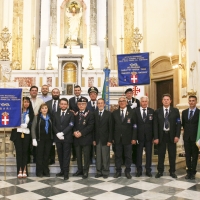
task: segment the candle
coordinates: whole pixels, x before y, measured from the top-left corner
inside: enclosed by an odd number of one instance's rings
[[[33,24],[33,35],[35,35],[35,16],[34,18],[33,21],[34,19]]]

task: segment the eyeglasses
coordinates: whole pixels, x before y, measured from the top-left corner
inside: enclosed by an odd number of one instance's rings
[[[119,103],[126,102],[126,100],[122,100],[120,101],[119,102]]]

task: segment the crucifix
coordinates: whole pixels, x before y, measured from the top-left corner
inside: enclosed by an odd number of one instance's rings
[[[139,53],[140,51],[139,47],[139,43],[142,43],[140,42],[144,39],[143,38],[142,34],[139,33],[139,28],[136,27],[134,30],[133,43],[133,52],[135,53]]]

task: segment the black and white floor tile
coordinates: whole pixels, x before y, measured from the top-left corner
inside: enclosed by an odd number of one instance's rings
[[[113,200],[130,200],[134,199],[153,200],[196,200],[200,198],[200,172],[196,173],[196,180],[185,180],[185,170],[180,168],[177,172],[178,178],[173,180],[166,172],[163,177],[158,179],[146,177],[144,174],[140,179],[133,176],[132,179],[127,179],[123,176],[115,180],[112,173],[107,179],[99,178],[98,179],[94,178],[94,174],[90,174],[88,179],[83,179],[80,177],[73,177],[71,174],[69,180],[65,181],[61,178],[56,178],[55,174],[51,174],[51,177],[39,178],[32,175],[25,179],[17,179],[12,173],[8,173],[5,181],[3,174],[0,174],[0,200],[41,200],[45,199],[58,200]]]

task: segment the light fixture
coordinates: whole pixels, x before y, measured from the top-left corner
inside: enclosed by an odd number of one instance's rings
[[[176,68],[181,69],[185,70],[185,68],[184,64],[180,63],[172,66],[173,69],[178,69]]]

